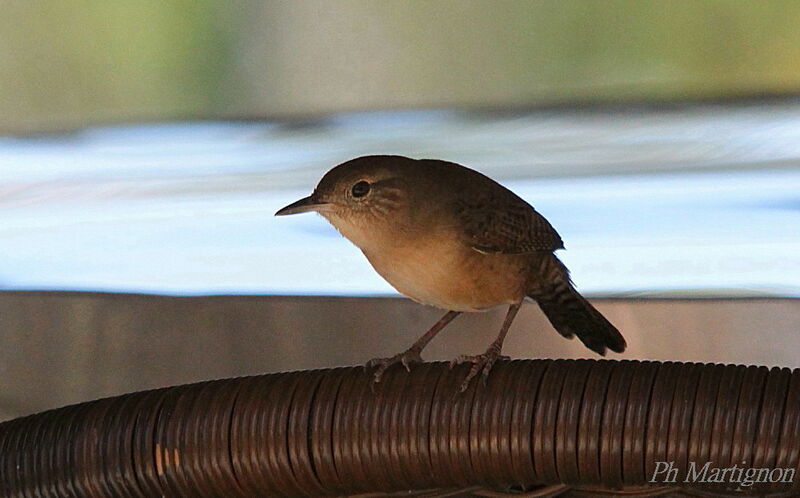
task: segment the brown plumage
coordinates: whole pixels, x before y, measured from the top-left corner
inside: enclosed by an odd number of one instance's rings
[[[363,252],[377,272],[401,293],[421,303],[436,306],[450,311],[408,350],[393,357],[373,360],[370,364],[378,367],[375,376],[377,382],[386,368],[395,363],[409,364],[421,360],[420,352],[433,336],[460,312],[481,310],[503,304],[509,304],[509,312],[497,338],[483,355],[459,357],[455,362],[471,362],[473,366],[461,389],[481,370],[486,376],[499,355],[505,335],[525,296],[536,300],[556,330],[565,337],[577,336],[587,347],[603,355],[607,348],[620,353],[626,348],[623,336],[572,286],[567,269],[552,252],[564,247],[561,238],[549,222],[529,204],[508,189],[482,174],[454,163],[437,160],[416,160],[400,156],[365,156],[341,164],[327,173],[310,196],[279,210],[278,215],[316,210]]]

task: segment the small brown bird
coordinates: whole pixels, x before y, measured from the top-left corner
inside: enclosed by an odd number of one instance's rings
[[[523,199],[483,174],[451,162],[427,159],[417,160],[400,156],[365,156],[340,164],[325,174],[311,195],[281,209],[275,215],[286,215],[312,211],[318,212],[362,251],[377,272],[401,293],[420,303],[449,311],[407,350],[392,357],[371,360],[367,366],[377,367],[374,376],[377,383],[388,366],[401,362],[409,370],[411,363],[422,361],[420,353],[432,338],[461,312],[479,311],[505,304],[510,305],[505,320],[496,339],[482,355],[457,357],[451,364],[467,362],[473,365],[461,388],[465,390],[472,378],[480,372],[486,377],[500,355],[505,336],[525,297],[534,299],[557,331],[566,338],[577,337],[590,349],[602,355],[607,348],[621,353],[627,347],[624,338],[572,285],[567,269],[553,252],[564,247],[561,238],[548,221]]]

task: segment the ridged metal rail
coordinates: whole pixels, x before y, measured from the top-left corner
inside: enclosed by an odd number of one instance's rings
[[[474,381],[465,393],[456,392],[466,372],[464,365],[450,370],[442,363],[417,364],[410,373],[393,367],[372,391],[371,376],[358,367],[274,374],[214,381],[129,394],[56,409],[0,424],[0,493],[5,497],[226,497],[343,495],[425,489],[428,497],[458,492],[484,496],[520,493],[524,496],[595,495],[603,492],[653,494],[673,493],[766,494],[789,496],[800,492],[800,477],[790,482],[684,482],[692,462],[723,468],[732,466],[777,469],[798,469],[800,449],[800,369],[625,361],[563,360],[522,360],[498,362],[485,385]],[[659,462],[674,462],[674,482],[650,482]]]

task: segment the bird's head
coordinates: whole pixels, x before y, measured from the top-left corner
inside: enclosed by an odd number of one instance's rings
[[[342,163],[326,173],[315,188],[311,195],[288,205],[276,212],[276,216],[315,211],[323,216],[346,237],[358,246],[364,248],[369,239],[391,228],[397,229],[408,214],[409,201],[415,173],[415,160],[400,156],[365,156]]]

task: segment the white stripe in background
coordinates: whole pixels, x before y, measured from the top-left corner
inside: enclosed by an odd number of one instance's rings
[[[481,170],[512,188],[550,219],[564,238],[568,250],[561,253],[581,290],[593,295],[800,295],[800,104],[779,106],[707,107],[661,112],[549,112],[509,117],[473,116],[452,112],[374,113],[339,116],[303,127],[284,127],[273,124],[211,123],[141,126],[89,130],[65,136],[0,139],[0,287],[7,289],[64,289],[191,294],[222,293],[389,294],[394,291],[371,270],[362,255],[316,215],[273,218],[276,209],[308,193],[324,171],[342,160],[369,153],[391,153],[450,159]]]

